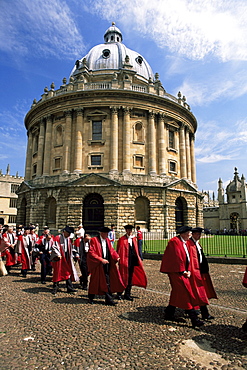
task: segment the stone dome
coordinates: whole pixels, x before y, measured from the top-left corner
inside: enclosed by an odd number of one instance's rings
[[[226,190],[227,194],[229,192],[231,192],[241,191],[241,181],[238,175],[237,169],[235,166],[234,179],[227,185]]]
[[[112,26],[107,29],[104,35],[104,39],[105,43],[94,46],[84,57],[77,61],[72,71],[70,76],[75,76],[79,73],[81,68],[86,66],[89,71],[116,70],[120,70],[127,65],[129,70],[133,71],[139,76],[148,81],[150,80],[154,81],[154,74],[149,64],[141,54],[126,47],[122,42],[122,32],[112,22]]]

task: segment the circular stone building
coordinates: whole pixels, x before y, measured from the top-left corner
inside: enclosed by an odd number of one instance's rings
[[[138,224],[143,230],[173,232],[183,224],[202,225],[202,198],[197,189],[194,147],[194,137],[197,126],[197,122],[186,101],[179,91],[177,98],[168,94],[163,87],[158,74],[154,74],[149,64],[141,54],[128,48],[123,44],[121,31],[113,24],[104,34],[104,43],[94,46],[82,59],[77,60],[68,81],[64,78],[61,85],[57,90],[52,82],[50,89],[45,88],[41,99],[33,102],[32,107],[24,119],[28,137],[25,178],[18,192],[18,223],[38,222],[40,226],[47,225],[52,229],[59,229],[66,224],[75,225],[82,223],[87,231],[97,230],[100,226],[114,224],[119,231],[125,223]]]

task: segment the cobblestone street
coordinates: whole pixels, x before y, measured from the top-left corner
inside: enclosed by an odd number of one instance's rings
[[[234,265],[210,264],[211,274],[219,299],[211,301],[209,309],[215,320],[207,323],[200,329],[193,329],[187,317],[185,323],[164,322],[164,309],[168,302],[170,289],[167,276],[159,272],[160,261],[145,260],[144,265],[148,278],[148,288],[145,290],[133,287],[134,302],[121,300],[116,307],[105,306],[103,297],[98,297],[93,305],[87,304],[87,292],[80,289],[73,296],[67,293],[64,284],[62,291],[55,296],[51,295],[52,285],[50,276],[45,286],[40,283],[39,264],[37,262],[37,271],[29,273],[25,279],[19,276],[20,268],[14,267],[11,275],[0,277],[1,311],[0,334],[1,343],[0,370],[66,369],[70,370],[81,369],[195,369],[247,369],[247,333],[242,332],[241,327],[247,317],[247,290],[241,284],[246,265]],[[182,310],[178,310],[177,315],[183,315]]]

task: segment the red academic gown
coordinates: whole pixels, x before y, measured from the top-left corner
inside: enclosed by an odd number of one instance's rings
[[[117,244],[117,254],[118,252],[120,258],[119,267],[120,274],[125,287],[126,288],[128,284],[128,278],[129,272],[128,268],[129,262],[129,248],[128,239],[126,235],[120,237]],[[146,288],[147,284],[147,278],[144,270],[142,261],[139,255],[137,241],[136,237],[133,237],[132,240],[135,252],[138,259],[138,266],[135,266],[134,269],[132,280],[132,284],[130,285],[133,285]]]
[[[169,304],[170,305],[184,309],[189,310],[199,306],[203,306],[209,304],[204,286],[202,280],[200,272],[196,248],[189,248],[189,242],[186,243],[187,246],[188,256],[187,255],[182,241],[178,235],[169,241],[164,253],[162,260],[160,271],[168,274],[172,289]],[[181,273],[185,271],[191,271],[191,277],[189,278],[184,277]]]
[[[29,237],[29,235],[20,235],[18,238],[18,245],[19,243],[18,249],[20,254],[21,252],[21,256],[22,270],[27,270],[31,269],[31,254],[29,248],[29,242],[31,242],[31,240]]]
[[[57,282],[66,280],[70,278],[72,282],[73,281],[78,281],[79,279],[73,262],[72,249],[72,244],[70,238],[67,238],[68,244],[68,253],[69,257],[70,258],[66,259],[63,247],[64,241],[64,237],[63,235],[59,235],[54,238],[54,242],[56,242],[59,247],[60,251],[60,254],[62,258],[58,261],[54,262],[51,262],[53,270],[53,276],[52,280],[53,282]]]
[[[208,264],[206,258],[204,254],[201,246],[199,242],[199,244],[200,252],[202,260],[200,264],[199,257],[199,252],[197,252],[199,267],[200,265],[200,271],[202,280],[207,296],[208,299],[212,299],[213,298],[217,299],[218,298],[213,285],[209,272]],[[188,242],[190,246],[190,248],[196,248],[197,250],[197,247],[193,239],[191,237]]]
[[[102,259],[103,261],[102,253],[102,249],[101,242],[99,237],[93,237],[90,242],[90,246],[87,255],[87,260],[88,270],[91,275],[90,280],[88,294],[104,295],[106,291],[108,293],[108,288],[106,282],[105,274],[103,268]],[[119,257],[117,253],[113,248],[109,239],[107,237],[106,241],[109,252],[110,264],[109,269],[110,285],[111,293],[118,292],[122,292],[125,288],[123,283],[118,269],[117,268],[116,263]]]
[[[243,282],[242,281],[243,286],[247,288],[247,268],[246,266],[246,270],[244,275]]]
[[[10,233],[5,232],[2,236],[2,242],[5,246],[6,248],[3,253],[1,254],[6,256],[6,266],[11,266],[15,265],[17,261],[17,257],[15,251],[15,247],[17,243],[18,238],[17,238],[16,234],[12,233],[11,235],[13,235],[14,243],[13,243]],[[14,248],[10,246],[14,244]]]

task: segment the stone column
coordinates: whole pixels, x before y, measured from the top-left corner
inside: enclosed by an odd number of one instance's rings
[[[179,142],[180,160],[180,177],[182,178],[186,178],[187,174],[186,163],[186,158],[185,141],[185,127],[182,123],[179,132]]]
[[[111,111],[111,123],[110,150],[110,171],[113,172],[118,172],[118,129],[119,131],[118,124],[118,108],[116,107],[110,107]]]
[[[130,125],[130,108],[128,107],[123,107],[124,114],[123,129],[123,172],[130,172],[130,142],[131,138]]]
[[[52,117],[51,115],[46,118],[46,126],[45,139],[44,156],[43,175],[48,176],[50,175],[50,171],[51,155],[52,134]]]
[[[42,118],[40,122],[40,127],[38,145],[37,163],[37,176],[42,176],[43,168],[43,164],[44,146],[44,138],[45,132],[44,121]]]
[[[149,174],[151,175],[155,175],[156,173],[156,139],[155,120],[155,114],[153,111],[149,111],[149,139],[148,143],[149,161]]]
[[[70,172],[70,168],[71,150],[71,139],[72,119],[72,110],[68,110],[64,112],[65,116],[65,132],[63,158],[63,173],[68,173]]]
[[[158,136],[159,156],[159,173],[160,175],[164,175],[166,172],[166,161],[165,157],[166,147],[166,141],[167,139],[166,134],[165,121],[164,123],[165,116],[162,114],[159,115],[158,126]]]
[[[83,120],[83,108],[76,110],[76,124],[75,143],[75,149],[74,168],[74,172],[77,173],[82,173],[82,147],[83,149],[82,142]]]
[[[25,174],[25,180],[30,180],[31,178],[31,173],[32,155],[32,134],[29,129],[29,131],[27,133],[28,139],[27,146],[26,157]]]
[[[187,127],[185,132],[185,136],[186,152],[186,161],[187,173],[187,177],[190,181],[191,179],[191,156],[190,145],[189,128]]]
[[[194,144],[195,138],[194,134],[191,134],[190,146],[191,158],[191,179],[196,185],[196,170],[195,153]]]

